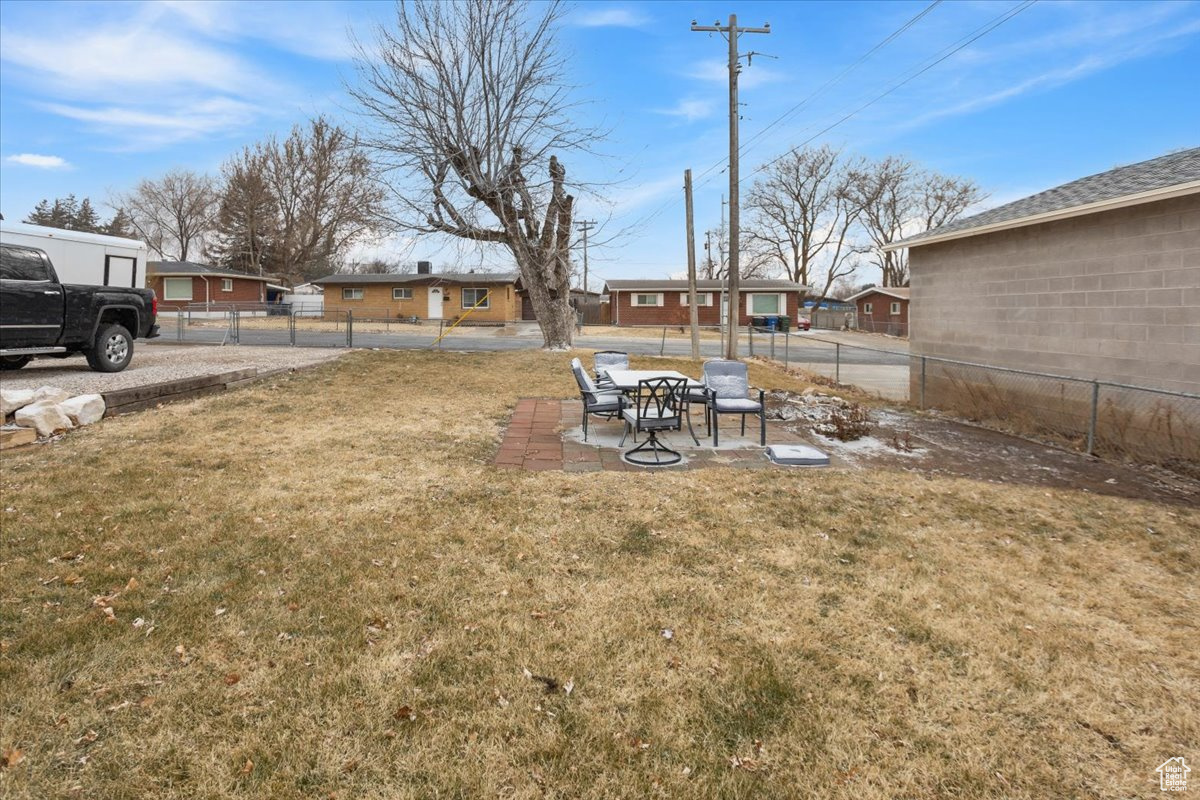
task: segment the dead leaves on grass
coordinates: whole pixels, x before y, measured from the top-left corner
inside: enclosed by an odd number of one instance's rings
[[[3,748],[0,752],[0,769],[9,769],[15,767],[25,759],[24,753],[20,749],[10,745]]]

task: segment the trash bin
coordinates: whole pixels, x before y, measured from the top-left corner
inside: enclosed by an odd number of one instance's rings
[[[780,316],[778,319],[778,330],[783,333],[788,333],[790,326],[790,318],[786,316]]]
[[[777,331],[779,317],[775,315],[770,315],[765,317],[767,331]]]
[[[762,316],[753,316],[751,320],[752,326],[756,328],[761,328],[765,327],[765,318]]]

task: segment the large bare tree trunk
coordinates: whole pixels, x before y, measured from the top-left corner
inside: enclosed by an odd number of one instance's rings
[[[358,68],[363,83],[351,91],[375,126],[367,141],[380,158],[395,207],[395,222],[404,229],[504,248],[511,255],[540,324],[547,349],[565,349],[571,346],[575,317],[570,304],[571,268],[569,254],[575,198],[566,192],[566,171],[559,154],[587,151],[598,135],[594,129],[573,123],[566,63],[556,50],[553,36],[565,9],[557,2],[534,6],[512,0],[448,3],[419,0],[398,5],[394,28],[379,27],[375,49],[359,51]]]

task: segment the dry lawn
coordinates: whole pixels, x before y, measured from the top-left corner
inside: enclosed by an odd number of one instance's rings
[[[711,470],[691,472],[574,474],[501,471],[488,463],[517,397],[573,395],[566,354],[362,352],[320,369],[228,394],[107,421],[52,445],[3,454],[0,482],[0,797],[190,798],[712,798],[1117,798],[1159,796],[1154,768],[1169,756],[1200,756],[1197,510],[1056,491],[880,472]],[[753,380],[765,386],[799,388],[793,379],[755,364]]]

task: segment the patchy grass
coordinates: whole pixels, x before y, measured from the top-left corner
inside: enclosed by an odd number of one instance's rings
[[[268,384],[105,422],[56,444],[3,455],[0,508],[0,795],[16,797],[729,797],[1131,797],[1157,793],[1154,766],[1200,742],[1196,511],[1080,493],[880,472],[712,470],[647,474],[502,472],[488,463],[517,397],[574,395],[566,354],[369,352]],[[755,364],[751,380],[764,387],[802,389],[795,379]],[[699,365],[670,358],[662,362],[695,374]]]

